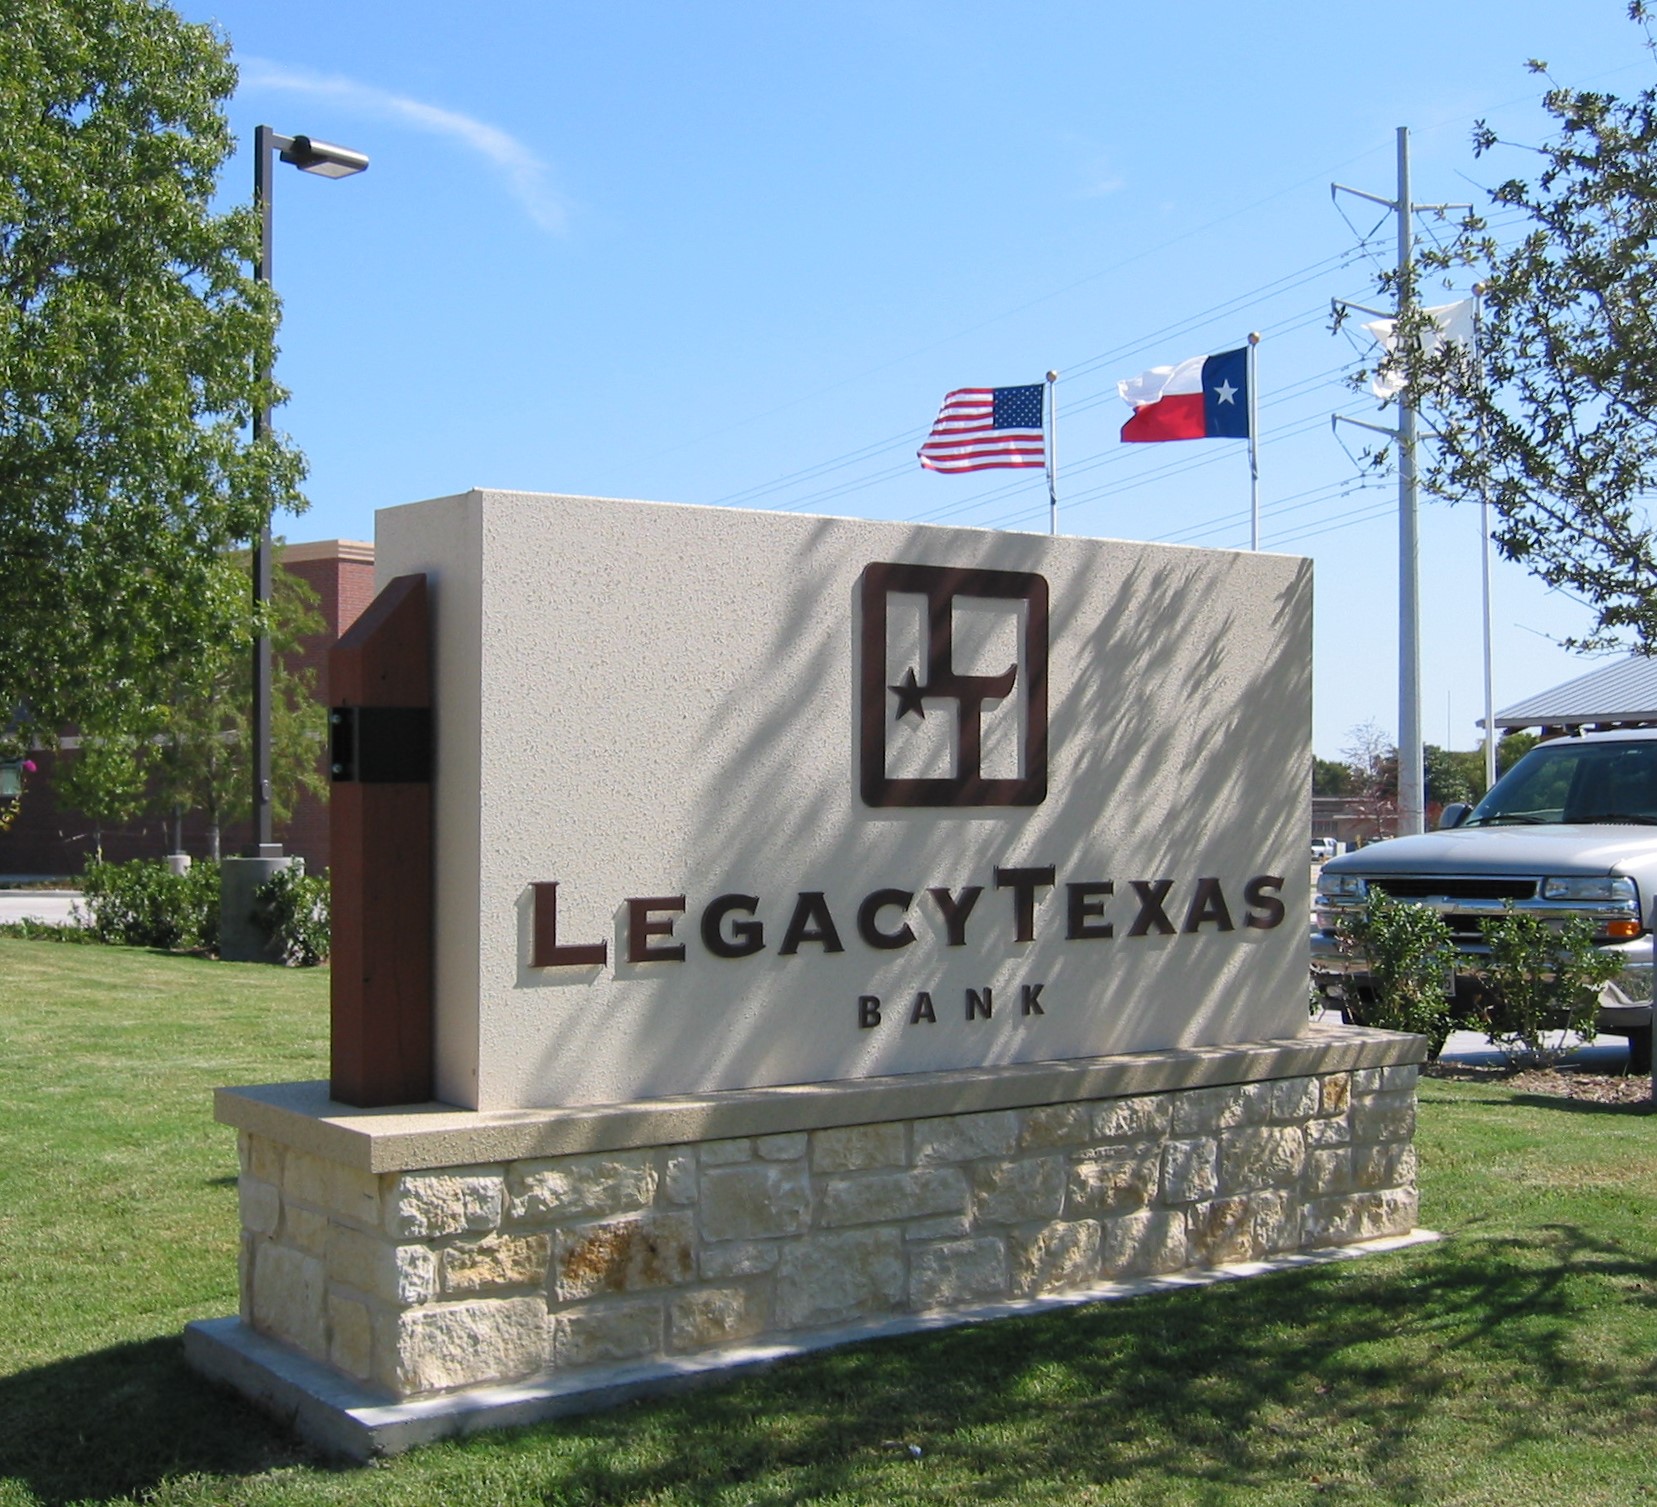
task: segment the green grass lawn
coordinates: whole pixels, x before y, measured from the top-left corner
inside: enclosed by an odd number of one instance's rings
[[[161,1503],[946,1503],[1634,1503],[1657,1500],[1657,1127],[1642,1109],[1530,1098],[1500,1085],[1425,1080],[1419,1134],[1423,1221],[1450,1237],[1438,1246],[1268,1278],[849,1348],[658,1402],[418,1452],[368,1469],[333,1469],[183,1366],[179,1333],[186,1320],[235,1311],[234,1135],[211,1121],[213,1085],[324,1076],[327,975],[0,938],[0,1507],[127,1499]]]

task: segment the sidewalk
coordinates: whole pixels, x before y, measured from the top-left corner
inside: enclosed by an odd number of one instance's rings
[[[1588,1044],[1577,1039],[1573,1048],[1559,1061],[1595,1073],[1621,1074],[1626,1071],[1628,1055],[1626,1039],[1620,1036],[1606,1035]],[[1440,1060],[1460,1063],[1470,1067],[1502,1067],[1506,1060],[1498,1049],[1491,1044],[1481,1031],[1459,1030],[1450,1034],[1440,1055]],[[1339,1012],[1325,1011],[1323,1018],[1336,1022],[1340,1020]]]
[[[30,890],[0,891],[0,924],[29,919],[55,924],[63,924],[70,921],[72,904],[79,899],[78,891],[38,889]]]
[[[1593,1073],[1622,1074],[1627,1069],[1628,1051],[1625,1037],[1608,1035],[1586,1044],[1579,1042],[1559,1062]],[[1491,1045],[1482,1033],[1471,1031],[1457,1031],[1446,1041],[1440,1060],[1457,1062],[1470,1066],[1504,1066],[1505,1059],[1500,1051]]]

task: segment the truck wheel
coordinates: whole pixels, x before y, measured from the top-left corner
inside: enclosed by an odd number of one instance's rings
[[[1629,1051],[1628,1071],[1632,1074],[1642,1075],[1651,1073],[1653,1065],[1653,1027],[1649,1025],[1641,1028],[1634,1028],[1627,1032]]]

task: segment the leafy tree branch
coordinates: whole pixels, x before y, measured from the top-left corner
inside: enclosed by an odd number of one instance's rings
[[[1469,216],[1446,245],[1422,252],[1415,275],[1442,272],[1482,284],[1482,322],[1477,351],[1449,342],[1430,350],[1430,317],[1418,308],[1399,322],[1399,351],[1380,363],[1406,377],[1437,435],[1421,456],[1428,488],[1450,500],[1489,498],[1498,520],[1494,537],[1501,550],[1552,586],[1582,598],[1595,612],[1594,628],[1572,646],[1657,649],[1657,540],[1647,508],[1657,477],[1657,85],[1627,98],[1550,82],[1541,102],[1554,123],[1550,139],[1525,150],[1536,171],[1506,179],[1490,191],[1492,214],[1517,214],[1530,227],[1517,241],[1505,240],[1480,215]],[[1477,156],[1516,150],[1481,121],[1472,141]],[[1629,15],[1643,29],[1649,18],[1638,0]]]
[[[252,536],[275,508],[301,509],[302,458],[278,435],[251,442],[248,425],[256,404],[283,396],[262,378],[273,355],[278,306],[251,274],[259,233],[251,208],[216,213],[211,198],[234,145],[223,109],[236,81],[226,42],[209,26],[188,24],[157,0],[11,0],[0,36],[0,728],[11,746],[70,727],[132,727],[162,705],[177,664],[238,632],[247,609],[213,588],[222,552]]]

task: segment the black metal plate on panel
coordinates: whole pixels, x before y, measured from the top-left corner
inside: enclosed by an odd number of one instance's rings
[[[430,783],[432,762],[431,712],[430,708],[336,707],[330,711],[330,763],[333,782],[388,783]]]

